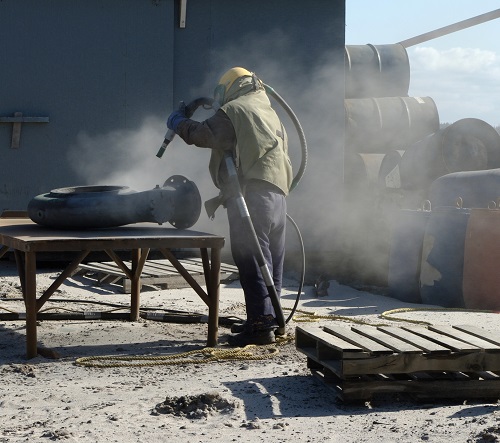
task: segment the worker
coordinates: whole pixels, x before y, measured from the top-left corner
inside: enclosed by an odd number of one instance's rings
[[[212,149],[209,168],[213,182],[220,192],[216,205],[210,211],[211,219],[219,203],[227,209],[232,257],[239,272],[240,281],[244,294],[246,309],[246,322],[233,325],[228,341],[229,345],[242,347],[251,344],[269,344],[275,342],[275,332],[283,334],[283,330],[278,327],[271,298],[257,261],[252,252],[251,232],[245,228],[236,201],[234,189],[227,189],[228,175],[224,159],[225,152],[231,152],[237,169],[239,181],[258,240],[279,297],[281,292],[285,249],[286,202],[293,176],[291,162],[289,157],[286,132],[271,104],[261,80],[253,73],[241,67],[233,67],[220,78],[213,97],[220,107],[213,116],[201,122],[186,118],[183,106],[169,116],[167,126],[177,134],[188,144]]]

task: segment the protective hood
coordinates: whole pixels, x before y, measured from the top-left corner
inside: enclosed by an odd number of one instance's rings
[[[216,100],[219,100],[220,105],[224,105],[230,101],[242,96],[250,92],[257,91],[265,88],[262,83],[255,75],[250,76],[245,75],[236,79],[230,86],[228,90],[224,92],[217,97],[217,92],[216,95]]]

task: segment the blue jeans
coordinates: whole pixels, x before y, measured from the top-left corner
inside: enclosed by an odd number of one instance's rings
[[[270,296],[256,259],[253,255],[251,245],[254,240],[243,222],[234,198],[230,198],[226,203],[230,230],[231,251],[235,264],[239,270],[240,282],[244,292],[246,306],[247,324],[254,330],[269,329],[276,326],[275,315]],[[273,280],[278,297],[281,293],[285,247],[286,221],[286,201],[285,196],[271,185],[266,189],[247,189],[245,200],[262,251]]]

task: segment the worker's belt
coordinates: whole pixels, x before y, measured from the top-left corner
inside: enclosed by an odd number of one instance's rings
[[[263,192],[267,191],[282,194],[284,195],[284,192],[280,188],[273,184],[269,182],[263,180],[257,179],[250,179],[241,191],[245,194],[249,192]]]
[[[243,195],[249,192],[263,192],[267,191],[281,194],[285,195],[281,189],[275,185],[269,182],[263,180],[255,179],[251,179],[242,187],[242,191]],[[221,191],[218,196],[208,200],[204,203],[207,214],[210,219],[214,219],[216,210],[221,206],[225,206],[226,199],[233,197],[233,193],[228,194]]]

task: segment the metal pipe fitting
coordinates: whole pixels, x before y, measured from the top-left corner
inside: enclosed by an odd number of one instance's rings
[[[198,220],[201,210],[201,197],[195,184],[184,176],[176,175],[166,180],[162,187],[158,186],[151,190],[140,192],[135,191],[125,186],[79,186],[55,189],[47,193],[36,196],[28,203],[28,214],[32,221],[45,227],[68,229],[88,229],[107,228],[142,222],[151,222],[161,224],[168,222],[178,229],[186,229],[194,225]]]

